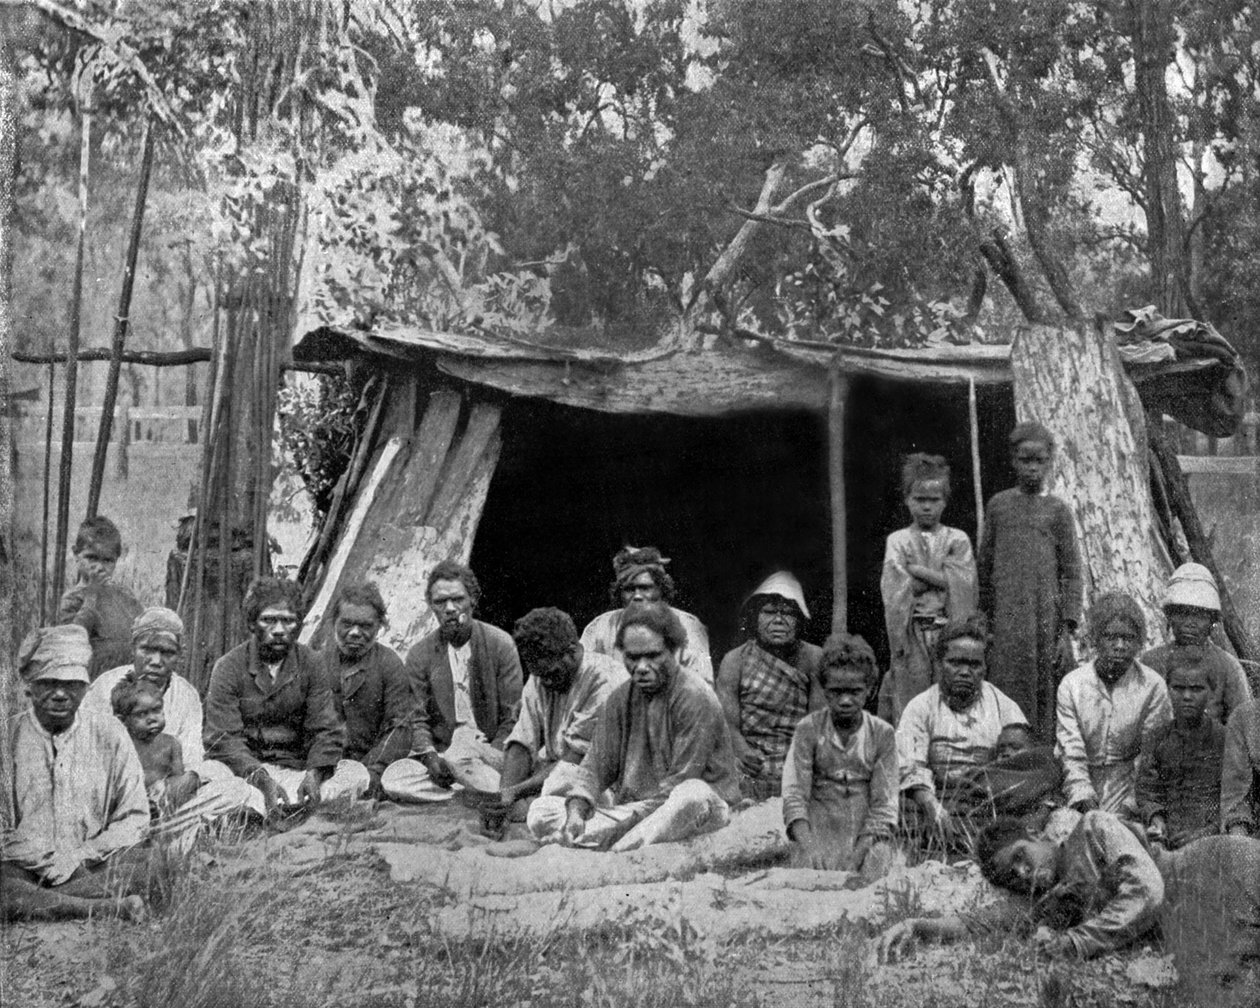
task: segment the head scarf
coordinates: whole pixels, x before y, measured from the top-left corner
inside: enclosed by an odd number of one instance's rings
[[[665,572],[665,568],[670,562],[670,558],[663,557],[657,547],[634,547],[627,545],[615,555],[612,562],[616,581],[619,586],[623,586],[645,571],[651,573],[654,579]]]
[[[24,681],[30,682],[40,679],[54,679],[89,683],[88,666],[93,656],[86,629],[74,623],[34,629],[23,639],[18,651],[18,670]]]
[[[172,610],[164,607],[154,606],[146,609],[132,622],[131,639],[133,644],[152,635],[167,636],[175,646],[179,646],[184,630],[182,619]]]

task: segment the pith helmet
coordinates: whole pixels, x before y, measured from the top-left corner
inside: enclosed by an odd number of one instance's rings
[[[1220,598],[1216,583],[1211,573],[1205,566],[1195,563],[1186,563],[1176,569],[1170,577],[1164,603],[1165,608],[1172,606],[1185,606],[1220,612],[1221,608]]]

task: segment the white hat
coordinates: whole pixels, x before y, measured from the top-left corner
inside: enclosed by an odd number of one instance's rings
[[[761,595],[775,595],[796,603],[806,620],[811,618],[809,610],[806,604],[802,586],[798,579],[790,573],[785,571],[777,571],[766,578],[754,591],[749,594],[748,599]]]
[[[1185,606],[1208,610],[1219,613],[1221,609],[1220,597],[1215,580],[1210,572],[1205,566],[1195,563],[1186,563],[1176,569],[1170,577],[1164,602],[1164,607],[1175,606]]]

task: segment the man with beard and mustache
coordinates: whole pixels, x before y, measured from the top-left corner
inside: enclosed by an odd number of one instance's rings
[[[262,576],[249,585],[241,605],[252,638],[217,660],[211,673],[205,709],[205,748],[207,757],[221,762],[260,791],[269,815],[344,796],[359,797],[368,786],[367,774],[359,764],[343,759],[345,735],[317,654],[296,641],[303,617],[300,588],[294,581]]]
[[[1001,732],[1008,726],[1028,723],[1018,705],[986,680],[988,639],[987,625],[982,615],[977,614],[949,622],[941,631],[936,645],[941,681],[911,699],[903,711],[897,730],[903,804],[906,832],[920,845],[934,834],[954,845],[963,831],[956,808],[951,808],[953,791],[969,793],[973,770],[991,761]]]
[[[1145,636],[1145,619],[1135,600],[1119,592],[1100,595],[1091,606],[1086,622],[1098,657],[1067,674],[1059,684],[1057,695],[1057,749],[1064,766],[1067,804],[1083,813],[1097,809],[1123,815],[1136,815],[1136,783],[1138,758],[1143,748],[1152,743],[1154,736],[1174,720],[1167,687],[1159,675],[1136,660]]]
[[[767,577],[746,600],[742,621],[750,639],[722,658],[715,687],[730,729],[733,748],[743,775],[741,787],[746,797],[765,798],[779,794],[786,755],[796,727],[807,714],[827,706],[820,683],[822,649],[799,638],[809,614],[800,582],[791,574],[781,570]]]
[[[413,695],[412,757],[389,766],[381,779],[387,795],[404,800],[430,800],[450,796],[446,789],[454,782],[484,794],[498,793],[506,743],[514,725],[522,689],[522,669],[512,637],[500,629],[473,618],[481,588],[471,568],[450,559],[435,566],[427,578],[426,600],[437,621],[437,629],[420,640],[409,652],[404,665]]]
[[[379,794],[382,773],[392,762],[406,757],[411,747],[412,693],[402,661],[395,652],[377,640],[386,623],[386,606],[376,583],[368,582],[342,588],[333,606],[333,641],[321,651],[326,679],[338,714],[346,725],[345,759],[363,764],[370,778],[369,793]]]

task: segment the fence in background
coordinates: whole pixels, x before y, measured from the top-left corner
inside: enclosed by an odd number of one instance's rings
[[[115,411],[113,441],[133,443],[199,444],[202,406],[131,407],[124,406]],[[24,442],[43,441],[47,417],[46,408],[20,409],[18,416],[18,440]],[[102,411],[101,406],[78,406],[75,411],[75,443],[94,443],[99,428]],[[54,444],[59,444],[62,415],[59,410],[54,410]]]

